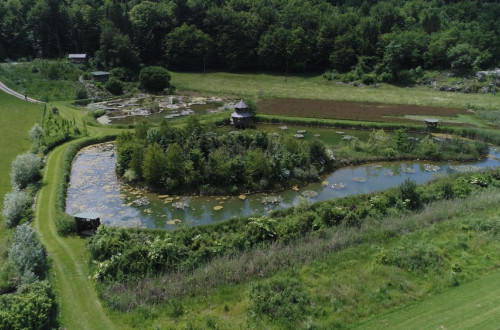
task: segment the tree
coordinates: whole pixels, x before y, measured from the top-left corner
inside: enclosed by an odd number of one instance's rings
[[[42,278],[45,268],[46,262],[45,255],[45,251],[38,238],[36,233],[29,224],[25,223],[17,227],[17,228],[13,236],[12,244],[9,250],[9,258],[13,264],[17,272],[22,276],[23,276],[30,272],[34,274],[39,278]]]
[[[17,156],[12,163],[11,174],[11,179],[12,185],[20,189],[24,188],[30,183],[32,183],[39,179],[40,175],[40,170],[42,166],[42,159],[37,155],[29,152]]]
[[[165,3],[159,2],[143,1],[131,9],[129,13],[129,17],[132,28],[134,44],[137,46],[141,58],[144,62],[149,63],[157,62],[164,57],[163,48],[165,37],[171,27],[174,23],[173,11],[174,7],[173,2]]]
[[[2,212],[2,215],[6,223],[7,227],[11,228],[17,226],[22,218],[24,217],[29,207],[31,200],[28,194],[25,191],[21,190],[8,193],[4,196],[4,200]]]
[[[167,159],[165,155],[157,143],[148,146],[144,155],[142,164],[142,168],[143,176],[146,182],[154,186],[158,186],[162,183],[165,176]]]
[[[151,67],[146,67],[141,70],[139,78],[142,87],[148,91],[153,92],[159,92],[165,89],[170,87],[170,80],[171,76],[167,70],[161,67],[157,66],[149,66]]]
[[[113,78],[112,78],[107,81],[105,86],[108,91],[114,95],[121,95],[123,92],[123,84],[120,80]]]
[[[169,68],[173,68],[181,70],[193,70],[201,68],[205,71],[206,57],[210,54],[213,42],[209,35],[194,26],[185,23],[171,32],[167,36],[165,45],[166,53],[166,61]]]
[[[466,43],[460,43],[455,46],[447,51],[447,56],[450,62],[452,69],[461,72],[467,72],[476,69],[475,66],[481,53],[480,54],[479,50]]]
[[[176,143],[172,143],[168,148],[166,152],[166,171],[167,175],[172,181],[172,188],[174,188],[183,183],[183,176],[184,175],[183,171],[184,165],[182,148]]]

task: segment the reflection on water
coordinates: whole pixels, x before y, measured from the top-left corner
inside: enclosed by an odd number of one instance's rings
[[[248,195],[244,199],[237,196],[183,196],[157,195],[133,188],[118,181],[115,172],[116,155],[112,143],[87,147],[80,152],[74,160],[68,192],[66,211],[70,214],[86,211],[100,212],[102,222],[111,225],[170,229],[180,225],[192,226],[221,221],[237,216],[246,216],[254,214],[265,214],[275,208],[284,208],[292,206],[305,199],[313,202],[335,198],[384,190],[398,185],[409,177],[419,184],[426,182],[436,175],[450,173],[459,170],[499,166],[500,154],[490,149],[491,155],[485,159],[474,163],[433,163],[422,161],[393,162],[369,164],[348,167],[337,170],[320,182],[310,184],[300,187],[297,191],[290,189],[274,194],[259,193]],[[272,200],[271,196],[282,197],[277,203],[262,203],[262,199]]]

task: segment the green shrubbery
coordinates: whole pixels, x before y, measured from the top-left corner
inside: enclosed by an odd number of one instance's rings
[[[199,193],[206,194],[235,193],[251,190],[260,190],[312,180],[317,180],[319,175],[333,169],[333,161],[322,142],[315,140],[311,142],[298,140],[290,136],[276,138],[263,132],[252,133],[240,132],[233,134],[218,135],[208,128],[202,126],[195,117],[189,117],[185,128],[170,127],[165,119],[156,127],[146,122],[137,123],[135,134],[127,133],[120,135],[117,140],[117,172],[120,176],[127,173],[127,179],[136,178],[159,190],[180,193]]]
[[[252,312],[259,316],[266,316],[276,322],[293,324],[298,320],[304,320],[306,316],[311,313],[311,300],[307,292],[298,280],[291,278],[278,278],[264,283],[260,283],[253,286],[250,293],[251,308]]]
[[[456,196],[464,197],[472,192],[492,184],[498,185],[496,173],[476,173],[472,174],[453,175],[419,187],[410,181],[406,181],[397,188],[390,189],[382,193],[347,197],[274,212],[270,217],[233,218],[223,223],[211,225],[179,229],[171,232],[137,229],[123,229],[101,226],[89,242],[90,254],[95,266],[94,277],[103,282],[126,281],[179,270],[190,270],[196,268],[221,255],[248,250],[260,244],[287,243],[300,238],[313,231],[320,231],[324,228],[340,225],[349,227],[362,225],[367,218],[379,218],[388,214],[402,214],[420,209],[421,205]],[[405,261],[393,254],[391,263],[405,265]]]

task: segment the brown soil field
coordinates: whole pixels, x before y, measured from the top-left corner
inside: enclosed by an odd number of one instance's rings
[[[471,115],[464,109],[458,109],[435,107],[411,105],[390,105],[335,101],[321,100],[297,99],[280,99],[268,99],[262,100],[259,104],[258,111],[263,114],[315,118],[319,118],[384,122],[414,122],[416,121],[403,117],[408,115],[417,116],[440,117],[455,117],[460,114],[467,115]]]

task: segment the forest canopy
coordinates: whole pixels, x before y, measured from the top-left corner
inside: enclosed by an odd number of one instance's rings
[[[163,0],[154,1],[124,0],[41,0],[37,1],[1,0],[0,5],[0,61],[41,58],[63,58],[69,53],[86,53],[92,58],[91,65],[100,69],[119,67],[138,73],[141,65],[164,65],[170,70],[199,70],[208,69],[313,72],[332,70],[343,72],[357,70],[393,75],[394,80],[405,80],[397,72],[414,69],[450,69],[460,71],[489,68],[500,64],[500,5],[499,1],[467,0],[463,1],[443,0],[382,1],[364,0]]]

